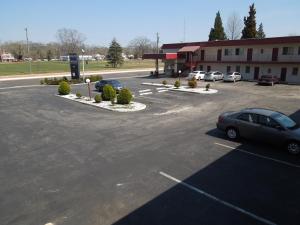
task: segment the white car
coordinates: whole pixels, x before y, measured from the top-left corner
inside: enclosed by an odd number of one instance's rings
[[[190,73],[189,74],[187,78],[188,80],[192,80],[194,77],[198,80],[203,80],[206,73],[205,71],[194,71]]]
[[[240,79],[242,78],[240,73],[238,72],[230,72],[225,75],[223,80],[225,81],[229,81],[234,82],[242,80]]]
[[[218,71],[211,71],[213,72],[209,72],[205,74],[204,79],[206,81],[213,81],[222,80],[224,76],[223,73],[222,73]]]

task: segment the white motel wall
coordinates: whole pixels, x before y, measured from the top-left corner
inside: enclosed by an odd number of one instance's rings
[[[282,83],[293,83],[300,84],[300,36],[296,36],[292,37],[285,37],[258,39],[233,40],[229,41],[196,42],[190,43],[184,43],[164,44],[162,47],[162,52],[160,57],[165,64],[165,71],[167,74],[178,73],[179,70],[184,71],[196,70],[213,71],[219,71],[225,73],[229,71],[236,71],[241,72],[244,80],[256,80],[263,75],[275,75],[280,79]],[[177,53],[177,59],[170,59],[165,55]],[[190,49],[186,47],[188,45]]]

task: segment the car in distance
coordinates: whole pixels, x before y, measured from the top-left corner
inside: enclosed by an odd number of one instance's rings
[[[206,73],[205,71],[194,71],[190,73],[189,74],[187,78],[188,80],[192,80],[194,78],[197,80],[203,80]]]
[[[123,87],[123,85],[117,80],[100,80],[102,81],[97,81],[95,84],[95,89],[99,91],[100,92],[104,91],[103,90],[103,87],[106,85],[111,85],[117,92],[121,90]]]
[[[219,116],[217,124],[217,128],[221,130],[226,132],[227,137],[232,140],[242,137],[254,140],[265,142],[278,146],[284,146],[290,154],[300,154],[300,128],[298,124],[290,118],[282,113],[266,109],[256,108],[250,108],[248,109],[244,109],[238,112],[225,112]]]
[[[279,83],[279,80],[277,76],[271,75],[263,75],[259,78],[258,83],[260,85],[269,85],[273,86],[275,84]]]
[[[211,72],[207,72],[204,77],[204,80],[207,81],[213,81],[222,80],[224,76],[223,73],[222,73],[218,71],[213,71]]]
[[[228,73],[224,75],[223,81],[226,82],[226,81],[231,82],[233,82],[240,81],[242,78],[241,74],[238,72],[228,72]]]

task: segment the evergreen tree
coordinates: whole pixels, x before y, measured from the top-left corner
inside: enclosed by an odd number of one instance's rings
[[[209,36],[209,41],[218,40],[223,40],[227,39],[226,34],[225,34],[223,25],[221,17],[219,10],[216,15],[215,21],[214,24],[214,28],[211,28],[211,30]]]
[[[254,2],[250,7],[249,15],[248,17],[244,17],[244,22],[245,26],[243,30],[242,31],[242,35],[241,39],[254,38],[256,38],[257,31],[256,28],[256,10],[254,4]]]
[[[108,50],[108,64],[115,68],[119,65],[121,66],[122,65],[124,60],[123,61],[122,52],[123,50],[119,43],[117,42],[115,38],[112,41]]]
[[[264,24],[260,23],[259,28],[258,28],[256,37],[259,39],[267,38],[266,37],[266,35],[263,29],[263,25]]]

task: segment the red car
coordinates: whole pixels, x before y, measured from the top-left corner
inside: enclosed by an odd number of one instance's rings
[[[263,75],[259,78],[258,83],[260,85],[269,85],[273,86],[275,84],[279,83],[279,80],[277,76],[271,75]]]

